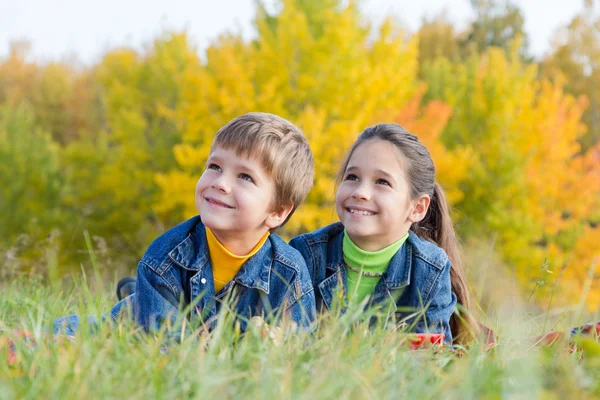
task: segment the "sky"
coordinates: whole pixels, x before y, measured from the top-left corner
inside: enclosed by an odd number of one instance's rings
[[[92,64],[98,61],[105,52],[117,46],[126,46],[141,49],[166,30],[187,31],[192,42],[202,51],[220,34],[226,32],[241,32],[247,39],[253,36],[252,20],[254,13],[254,0],[105,0],[101,1],[79,0],[0,0],[0,60],[8,55],[11,41],[26,39],[32,43],[31,56],[34,60],[44,62],[74,59],[84,64]],[[398,19],[411,33],[417,30],[424,16],[434,16],[443,13],[459,28],[465,28],[473,18],[469,0],[362,0],[362,7],[366,16],[376,23],[389,14]],[[530,52],[537,57],[541,57],[550,50],[550,43],[556,29],[568,23],[573,16],[583,8],[583,0],[515,0],[525,15],[525,28],[530,38]],[[600,1],[596,1],[595,12],[600,11]],[[275,0],[267,0],[267,4],[273,4]]]

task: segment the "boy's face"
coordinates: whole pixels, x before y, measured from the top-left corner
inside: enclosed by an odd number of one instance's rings
[[[270,229],[279,226],[285,219],[281,212],[275,212],[271,208],[275,193],[275,184],[272,178],[267,172],[260,161],[254,158],[239,157],[233,149],[227,149],[216,146],[210,154],[206,165],[206,169],[197,183],[195,195],[196,206],[202,221],[224,245],[232,241],[247,241],[251,247]]]

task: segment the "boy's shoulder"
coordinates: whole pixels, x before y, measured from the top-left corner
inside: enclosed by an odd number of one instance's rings
[[[271,265],[271,276],[275,275],[278,279],[270,279],[269,288],[269,293],[276,295],[288,292],[288,288],[293,288],[292,292],[296,300],[312,290],[312,283],[306,262],[300,251],[299,251],[279,236],[275,234],[270,235],[271,252],[273,259]]]
[[[151,243],[143,257],[142,261],[154,269],[159,269],[165,259],[172,258],[175,263],[188,269],[194,269],[200,265],[209,258],[208,247],[201,244],[205,236],[203,231],[204,227],[199,216],[196,216],[179,224],[163,233]],[[300,253],[279,236],[275,234],[270,234],[269,241],[272,250],[269,254],[273,260],[284,266],[291,268],[299,273],[305,262]]]
[[[298,250],[293,247],[277,234],[272,234],[269,236],[272,249],[273,260],[293,269],[297,272],[301,272],[301,268],[306,265],[304,259]]]
[[[200,228],[204,228],[199,215],[197,215],[169,229],[153,240],[143,256],[142,261],[151,267],[158,268],[165,258],[175,249],[183,245],[187,242],[193,241],[194,233]],[[195,247],[190,242],[191,248]]]
[[[311,232],[300,235],[293,239],[290,243],[297,243],[300,241],[305,241],[309,246],[321,244],[325,243],[329,243],[332,238],[336,237],[342,233],[345,227],[340,222],[336,222]]]
[[[449,259],[446,253],[442,248],[431,242],[419,237],[411,230],[409,230],[409,236],[407,241],[412,247],[414,256],[430,264],[439,269],[443,269],[449,261]]]

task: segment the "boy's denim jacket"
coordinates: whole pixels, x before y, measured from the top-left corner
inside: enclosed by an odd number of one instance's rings
[[[153,241],[139,263],[138,267],[135,293],[117,303],[110,311],[102,316],[102,322],[110,321],[115,322],[131,307],[135,321],[147,331],[158,329],[164,323],[175,323],[181,317],[180,310],[194,301],[189,317],[211,330],[214,326],[217,315],[223,303],[233,308],[242,331],[246,330],[248,320],[254,316],[261,316],[268,322],[275,322],[276,317],[286,318],[296,323],[299,328],[313,329],[316,315],[313,286],[304,260],[298,252],[277,235],[272,234],[257,253],[247,260],[234,278],[215,296],[211,261],[206,240],[205,227],[197,215],[166,232]],[[86,323],[92,332],[98,327],[98,319],[94,316],[70,315],[53,320],[53,332],[74,335],[82,323]]]
[[[245,331],[248,320],[254,316],[261,316],[268,321],[278,317],[286,317],[302,328],[310,328],[315,318],[315,299],[310,277],[305,262],[299,253],[278,236],[272,233],[258,252],[246,261],[234,278],[215,297],[212,267],[204,226],[198,215],[169,230],[153,241],[138,264],[136,290],[133,301],[136,321],[147,331],[156,329],[168,320],[173,322],[179,314],[182,304],[186,306],[192,303],[191,318],[212,329],[224,299],[230,297],[230,305],[236,313],[241,329]]]
[[[451,342],[452,338],[449,321],[456,304],[456,297],[451,289],[450,270],[451,266],[448,256],[441,248],[416,236],[410,230],[408,239],[398,252],[393,256],[387,269],[375,288],[368,306],[382,305],[384,301],[390,301],[397,320],[404,320],[416,333],[445,333],[445,342]],[[345,294],[347,291],[346,269],[342,249],[344,226],[338,222],[310,233],[301,235],[293,239],[290,244],[301,252],[304,258],[312,278],[315,294],[317,311],[331,308],[336,288],[339,282],[343,282]]]

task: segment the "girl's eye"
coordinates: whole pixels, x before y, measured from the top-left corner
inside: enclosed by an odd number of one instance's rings
[[[221,171],[220,165],[219,167],[217,164],[211,163],[207,165],[207,169],[210,169],[215,170],[219,172]]]
[[[359,178],[355,175],[353,174],[349,174],[345,177],[344,181],[345,180],[357,181],[358,179]]]
[[[387,180],[383,179],[379,179],[375,182],[378,184],[384,185],[391,186],[389,182]]]
[[[241,173],[239,176],[239,178],[250,182],[253,183],[255,183],[254,182],[253,178],[249,175],[244,173]]]

